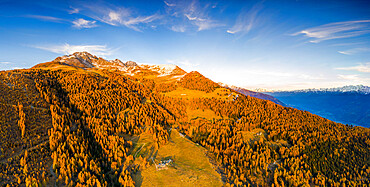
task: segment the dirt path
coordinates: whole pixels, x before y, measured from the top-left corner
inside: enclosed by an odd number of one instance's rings
[[[137,155],[145,145],[147,143],[144,143],[138,151],[136,151],[135,155],[134,153],[134,157],[135,159]]]

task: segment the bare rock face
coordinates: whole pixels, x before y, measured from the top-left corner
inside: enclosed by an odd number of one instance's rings
[[[110,60],[110,62],[115,64],[124,66],[124,64],[121,60],[117,59],[113,60]]]
[[[130,61],[128,61],[124,64],[127,66],[133,67],[138,66],[136,62]]]
[[[186,72],[177,66],[172,64],[152,65],[139,65],[133,61],[128,61],[124,63],[120,59],[109,60],[103,59],[105,58],[98,57],[87,52],[75,52],[75,53],[58,57],[50,63],[61,64],[76,67],[84,69],[91,68],[105,69],[114,70],[118,70],[129,75],[133,75],[139,72],[148,71],[158,73],[158,76],[177,76],[177,78],[186,74]]]
[[[91,53],[83,52],[77,52],[70,55],[66,55],[61,57],[56,58],[53,62],[57,62],[68,65],[76,67],[85,68],[90,68],[94,67],[93,62],[99,60],[96,56],[89,54]]]

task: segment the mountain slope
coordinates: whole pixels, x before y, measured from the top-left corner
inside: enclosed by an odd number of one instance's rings
[[[220,85],[231,89],[243,94],[244,95],[253,97],[261,99],[268,100],[280,105],[285,106],[286,106],[285,104],[272,96],[267,94],[251,91],[244,88],[239,87],[235,86],[230,86],[226,84],[220,83]]]
[[[181,149],[171,137],[171,132],[179,131],[186,139],[201,145],[224,183],[232,185],[291,186],[325,185],[340,186],[370,185],[370,132],[368,128],[346,126],[303,111],[278,105],[273,102],[245,96],[232,90],[220,86],[197,72],[185,73],[181,71],[160,76],[160,72],[154,71],[141,65],[121,70],[98,65],[95,61],[101,59],[88,56],[85,61],[95,67],[77,63],[74,59],[72,65],[61,61],[42,64],[31,69],[0,72],[1,100],[1,124],[0,185],[22,186],[38,183],[61,186],[129,186],[148,183],[148,178],[135,177],[140,173],[144,175],[154,171],[158,181],[167,179],[152,167],[161,160],[153,155],[167,157],[169,152]],[[145,155],[145,146],[139,151],[136,143],[146,137],[151,144]],[[169,166],[169,171],[189,173],[195,168],[178,167]],[[195,176],[206,176],[210,167],[196,168]],[[188,154],[181,158],[172,157],[174,164],[192,160]],[[205,154],[199,149],[191,149],[197,151],[194,155]],[[203,156],[201,160],[208,161]]]
[[[157,170],[154,164],[134,175],[134,179],[142,186],[217,186],[222,186],[221,176],[215,171],[206,154],[206,150],[202,147],[192,142],[186,138],[176,130],[172,129],[170,132],[169,143],[160,147],[155,155],[150,151],[152,144],[151,136],[141,136],[139,141],[136,144],[137,149],[134,149],[136,157],[148,157],[148,155],[152,153],[153,158],[158,161],[165,161],[171,159],[172,163],[168,166],[160,170]]]

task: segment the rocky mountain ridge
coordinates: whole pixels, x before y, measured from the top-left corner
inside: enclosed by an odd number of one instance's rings
[[[123,72],[129,75],[133,75],[139,73],[143,71],[151,71],[158,75],[156,76],[179,75],[183,75],[187,73],[176,65],[147,65],[143,64],[139,65],[133,61],[128,61],[124,63],[120,59],[109,60],[103,59],[105,58],[98,57],[87,52],[75,52],[74,54],[58,57],[54,60],[50,62],[45,63],[36,65],[35,67],[49,66],[49,65],[54,63],[58,64],[67,65],[79,68],[87,69],[88,68],[94,68],[103,69],[118,70]]]
[[[330,88],[313,88],[294,90],[272,90],[260,88],[252,90],[257,92],[272,93],[281,92],[294,93],[303,93],[316,92],[314,93],[323,92],[338,92],[342,93],[351,92],[355,92],[363,94],[370,94],[370,88],[369,86],[361,85],[346,85],[346,86]]]

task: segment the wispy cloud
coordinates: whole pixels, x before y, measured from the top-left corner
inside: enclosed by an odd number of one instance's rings
[[[165,7],[170,16],[174,17],[179,19],[177,21],[184,19],[189,23],[194,26],[196,26],[198,32],[199,31],[206,30],[224,25],[217,21],[212,19],[208,14],[210,8],[211,9],[208,4],[207,4],[203,6],[196,0],[192,0],[194,1],[183,1],[175,3],[169,3],[168,1],[164,1],[164,2],[167,6]],[[177,32],[179,31],[172,29],[171,29]]]
[[[175,27],[175,25],[171,27],[171,30],[177,32],[185,32],[186,31],[186,27],[183,25],[176,25]]]
[[[136,31],[142,31],[138,26],[138,25],[152,22],[160,18],[160,16],[156,14],[155,14],[148,16],[141,16],[133,17],[131,16],[129,11],[127,11],[124,9],[116,11],[112,10],[110,10],[107,14],[107,15],[100,19],[102,21],[106,23],[114,26],[118,26],[122,25],[127,27]]]
[[[144,27],[148,25],[146,24],[152,23],[156,20],[160,19],[161,17],[158,13],[147,16],[138,15],[134,15],[133,11],[131,9],[123,7],[115,7],[103,4],[99,5],[85,5],[85,7],[89,10],[91,11],[85,15],[90,17],[92,17],[91,18],[110,25],[115,26],[124,26],[133,30],[141,32],[143,28]],[[149,25],[152,29],[153,24]]]
[[[200,31],[210,29],[216,27],[221,26],[223,25],[213,20],[205,18],[197,17],[196,16],[192,17],[191,15],[187,14],[185,14],[186,18],[190,21],[193,23],[192,24],[198,27],[198,31]]]
[[[155,21],[153,20],[159,19],[160,16],[156,14],[148,16],[141,16],[134,18],[130,18],[122,21],[121,24],[122,24],[129,28],[133,29],[137,31],[141,31],[137,26],[138,24],[149,23]]]
[[[358,20],[356,21],[335,22],[303,30],[293,34],[294,35],[298,35],[302,34],[313,39],[309,42],[316,43],[318,43],[322,41],[334,39],[354,37],[370,33],[370,20]]]
[[[180,66],[180,68],[182,68],[187,71],[193,71],[195,68],[196,67],[200,65],[199,63],[192,63],[188,60],[184,60],[184,59],[182,60],[167,60],[167,63],[172,64],[174,64]]]
[[[358,80],[359,79],[358,75],[343,75],[339,74],[338,77],[339,79],[352,80]]]
[[[322,75],[320,76],[314,76],[306,74],[301,74],[296,77],[306,80],[324,80],[324,79]]]
[[[27,17],[37,19],[45,21],[61,23],[71,23],[73,27],[80,29],[85,28],[92,28],[97,26],[95,20],[93,21],[86,20],[82,18],[77,19],[73,21],[61,18],[49,16],[37,15],[28,15],[24,17]]]
[[[165,4],[170,7],[176,6],[177,5],[173,3],[169,3],[166,1],[164,1]]]
[[[75,52],[80,52],[85,51],[91,53],[95,55],[102,56],[106,56],[111,55],[113,50],[106,47],[108,46],[104,45],[72,45],[65,43],[67,44],[57,45],[46,45],[34,46],[32,47],[36,48],[52,52],[60,54],[71,54]]]
[[[0,62],[0,64],[11,64],[11,62],[5,61],[4,62]]]
[[[334,69],[341,70],[349,70],[361,72],[368,73],[370,73],[370,62],[369,62],[362,64],[362,63],[356,66],[346,67],[342,67],[336,68]]]
[[[92,21],[86,20],[82,18],[78,19],[72,22],[74,27],[79,28],[77,29],[88,28],[92,28],[97,26],[96,23],[96,21]]]
[[[241,11],[234,25],[229,29],[225,32],[232,34],[240,33],[242,34],[246,34],[256,25],[257,21],[258,15],[262,9],[262,5],[260,4],[255,4],[252,9],[248,11]]]
[[[72,9],[68,10],[69,15],[70,14],[76,14],[80,12],[80,9],[78,8],[69,7]]]
[[[355,49],[351,49],[342,51],[339,51],[337,52],[345,55],[352,55],[360,53],[369,52],[370,52],[370,48],[353,48]]]
[[[37,19],[45,21],[58,22],[62,22],[67,20],[64,19],[50,16],[38,15],[26,15],[25,17]]]
[[[359,75],[355,74],[345,75],[340,74],[336,76],[338,77],[336,78],[346,81],[347,86],[348,84],[352,84],[355,85],[360,84],[369,85],[370,83],[370,78],[368,77],[362,77]]]

